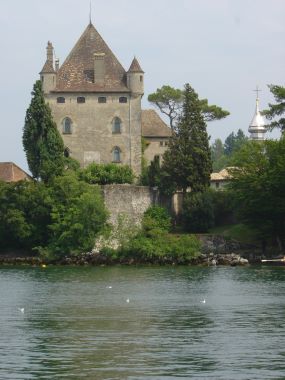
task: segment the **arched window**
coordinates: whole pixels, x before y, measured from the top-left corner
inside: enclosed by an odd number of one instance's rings
[[[72,122],[70,118],[68,117],[66,117],[63,121],[63,133],[66,134],[71,134],[72,132]]]
[[[113,155],[112,160],[114,162],[121,162],[121,151],[119,147],[114,147],[112,151],[112,157]]]
[[[116,134],[117,133],[121,133],[121,120],[117,117],[116,116],[113,120],[112,133]]]

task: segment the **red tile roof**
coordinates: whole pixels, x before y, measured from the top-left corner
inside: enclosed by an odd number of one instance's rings
[[[15,164],[11,162],[0,162],[0,180],[7,182],[15,182],[26,179],[31,181],[32,177]]]
[[[57,83],[55,92],[130,92],[126,85],[126,72],[122,66],[103,39],[93,25],[90,23],[85,30],[58,71],[57,76]],[[94,54],[105,54],[105,80],[103,84],[98,83],[94,83]]]

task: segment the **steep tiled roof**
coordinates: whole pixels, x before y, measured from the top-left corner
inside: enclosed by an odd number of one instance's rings
[[[11,162],[0,162],[0,180],[7,182],[15,182],[26,179],[32,179],[29,174],[28,175],[25,171],[20,168],[15,164]]]
[[[166,124],[159,116],[156,112],[155,110],[149,109],[147,110],[142,110],[142,136],[145,137],[170,137],[172,134],[171,130]]]
[[[54,66],[53,68],[53,63],[51,61],[47,60],[44,65],[40,73],[40,74],[47,73],[55,73]]]
[[[126,73],[124,69],[98,32],[92,24],[90,23],[85,30],[59,70],[57,74],[57,85],[55,91],[58,92],[115,92],[129,92],[129,90],[126,86]],[[103,84],[98,83],[94,83],[94,53],[99,54],[105,54],[105,80]]]
[[[128,71],[129,72],[133,72],[144,73],[139,64],[136,58],[135,56]]]

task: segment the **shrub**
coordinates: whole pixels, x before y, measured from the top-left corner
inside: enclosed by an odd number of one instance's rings
[[[145,231],[149,231],[155,229],[160,229],[164,231],[169,231],[171,226],[171,218],[168,212],[165,208],[158,206],[152,206],[144,213],[143,222],[143,227]]]
[[[112,163],[108,164],[103,164],[91,163],[86,169],[82,169],[80,174],[80,178],[90,184],[98,184],[102,185],[109,184],[123,184],[127,183],[131,184],[134,180],[134,174],[131,168],[127,165],[120,165]]]
[[[211,194],[208,190],[207,192],[189,193],[185,197],[183,203],[182,221],[185,230],[191,232],[197,232],[202,233],[206,232],[213,226],[214,222],[214,212],[212,199]]]

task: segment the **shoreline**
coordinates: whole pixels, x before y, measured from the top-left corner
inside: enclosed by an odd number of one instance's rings
[[[65,257],[52,260],[47,260],[37,256],[11,256],[0,254],[0,265],[14,265],[41,266],[45,265],[60,266],[94,266],[133,265],[175,265],[200,266],[243,266],[255,263],[261,263],[261,258],[259,261],[255,260],[254,262],[243,257],[239,254],[232,253],[228,254],[212,254],[202,254],[195,258],[180,260],[174,257],[168,256],[148,258],[149,259],[141,258],[127,257],[113,258],[107,255],[97,253],[89,252],[74,256],[65,256]]]

